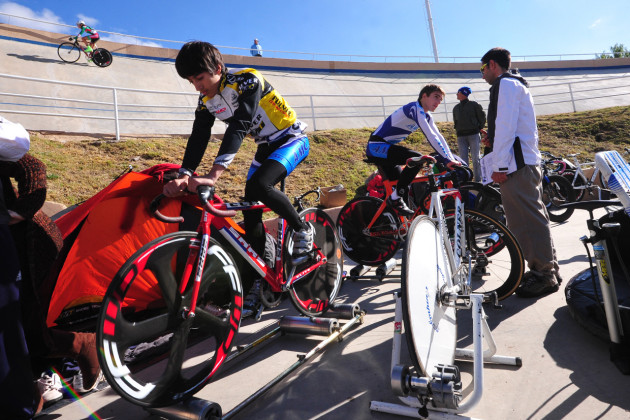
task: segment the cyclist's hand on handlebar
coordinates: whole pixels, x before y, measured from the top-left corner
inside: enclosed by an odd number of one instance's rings
[[[462,165],[461,162],[455,161],[451,161],[446,165],[449,171],[451,171],[458,167],[459,167]]]
[[[199,186],[205,185],[206,186],[213,187],[215,183],[215,180],[204,176],[199,176],[197,177],[192,177],[188,179],[187,188],[188,192],[196,192]]]
[[[163,189],[163,194],[168,197],[175,197],[184,195],[186,193],[189,182],[189,177],[183,176],[185,177],[172,180],[165,185]]]

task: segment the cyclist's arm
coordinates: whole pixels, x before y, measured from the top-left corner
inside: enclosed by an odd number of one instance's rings
[[[239,149],[245,136],[249,131],[251,127],[254,114],[262,97],[262,88],[260,80],[256,77],[252,75],[251,79],[247,80],[246,84],[239,86],[240,94],[238,100],[238,107],[235,111],[233,116],[230,120],[216,158],[213,164],[224,166],[226,169],[233,160],[235,155]]]
[[[216,118],[211,114],[208,111],[200,100],[200,104],[195,112],[195,117],[191,134],[188,140],[181,167],[191,172],[194,172],[200,163],[206,150],[211,134],[211,129]]]
[[[416,122],[429,142],[430,144],[439,155],[451,162],[457,162],[457,160],[452,153],[446,141],[439,131],[432,117],[427,120],[426,113],[420,108],[421,112],[418,112]]]

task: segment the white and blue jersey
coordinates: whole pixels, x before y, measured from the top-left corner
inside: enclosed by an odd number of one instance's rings
[[[452,153],[446,141],[439,131],[429,112],[424,111],[419,102],[415,101],[402,106],[393,113],[373,132],[368,142],[366,153],[369,158],[387,158],[387,153],[390,146],[398,143],[404,140],[412,133],[420,129],[436,152],[449,161],[456,161],[457,159]]]

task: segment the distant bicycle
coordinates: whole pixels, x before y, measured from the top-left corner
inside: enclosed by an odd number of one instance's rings
[[[91,57],[85,51],[83,47],[79,43],[77,37],[70,37],[68,42],[61,43],[58,48],[58,55],[64,62],[73,63],[78,61],[83,51],[88,59],[92,58],[93,63],[100,67],[107,67],[112,63],[113,59],[112,55],[106,48],[95,48]]]

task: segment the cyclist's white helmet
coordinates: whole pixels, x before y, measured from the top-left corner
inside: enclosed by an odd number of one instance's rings
[[[76,26],[84,26],[85,24],[85,22],[81,20],[79,20],[76,24]]]

